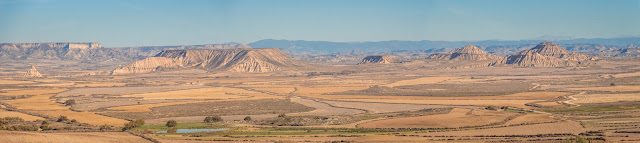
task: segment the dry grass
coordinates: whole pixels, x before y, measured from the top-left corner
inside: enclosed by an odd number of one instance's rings
[[[473,109],[454,108],[451,112],[447,114],[433,115],[414,117],[399,118],[375,121],[366,123],[358,126],[358,127],[371,128],[454,128],[468,126],[476,126],[485,125],[502,121],[508,117],[516,114],[517,113],[505,112],[492,111],[484,110]]]
[[[79,83],[74,85],[74,87],[105,87],[120,86],[124,86],[128,83],[124,83],[108,82],[96,82],[92,83]]]
[[[632,77],[640,76],[640,72],[633,72],[631,73],[625,73],[611,75],[615,78],[619,78]]]
[[[10,90],[5,93],[0,93],[0,96],[9,96],[26,95],[36,95],[49,94],[61,92],[67,89],[22,89],[20,90]]]
[[[631,101],[640,101],[640,93],[632,93],[628,94],[584,94],[571,96],[576,99],[569,102],[581,104],[588,103],[605,103],[610,102]]]
[[[297,98],[291,98],[291,101],[297,103],[310,107],[314,108],[316,109],[308,112],[294,113],[289,114],[293,116],[312,115],[319,116],[340,115],[348,115],[355,114],[364,113],[364,111],[360,110],[341,108],[336,107],[332,107],[325,103],[321,103],[313,100],[296,97]]]
[[[108,95],[114,95],[135,94],[157,92],[188,89],[199,88],[204,87],[202,86],[152,86],[148,87],[112,87],[90,88],[80,88],[71,90],[57,94],[56,97],[63,97],[81,95],[101,94]]]
[[[324,101],[322,102],[328,103],[334,106],[341,107],[353,108],[366,110],[371,113],[380,113],[391,112],[408,111],[412,111],[430,108],[441,108],[450,107],[452,106],[434,105],[428,105],[406,104],[401,104],[383,103],[379,103],[359,102],[355,102],[335,101]]]
[[[31,112],[54,118],[56,118],[62,115],[67,117],[71,119],[75,119],[80,122],[87,123],[95,125],[101,125],[105,124],[117,126],[121,126],[128,121],[99,115],[89,112],[76,112],[69,110],[69,107],[57,103],[53,101],[56,99],[49,99],[55,93],[63,91],[67,89],[42,89],[40,90],[29,90],[28,94],[36,94],[36,96],[24,99],[9,100],[3,101],[13,107],[27,112]]]
[[[145,143],[150,141],[144,139],[130,134],[125,132],[93,132],[71,133],[47,133],[27,132],[5,131],[0,131],[0,143],[6,143],[29,142],[54,142],[77,143],[111,143],[115,142],[124,143]]]
[[[0,109],[0,118],[9,117],[19,117],[27,121],[33,121],[41,119],[39,120],[44,120],[44,118],[39,117],[26,114],[18,112],[10,111],[8,111]]]
[[[27,84],[34,83],[36,82],[30,81],[24,81],[8,80],[0,79],[0,85],[5,84],[9,85],[10,84]]]
[[[589,91],[605,91],[612,92],[629,91],[640,91],[640,86],[607,86],[603,87],[593,87],[575,88],[569,88],[566,90],[572,90]]]
[[[491,105],[498,106],[509,106],[525,108],[532,108],[524,104],[536,101],[542,101],[540,100],[483,100],[455,100],[457,99],[449,100],[437,100],[425,98],[416,98],[412,99],[410,98],[406,98],[394,99],[392,95],[391,98],[387,97],[377,98],[369,97],[371,98],[354,98],[340,99],[330,98],[335,100],[350,101],[370,102],[385,103],[399,103],[420,104],[443,105],[472,105],[487,106]]]
[[[260,94],[256,92],[241,89],[224,87],[212,87],[210,88],[203,88],[193,89],[181,90],[162,92],[158,92],[148,93],[136,94],[124,95],[121,97],[141,97],[148,100],[151,99],[222,99],[239,98],[248,97],[248,95]]]
[[[446,81],[446,80],[458,78],[460,77],[421,77],[423,78],[419,78],[407,80],[403,80],[388,84],[384,85],[385,86],[392,87],[410,85],[429,84],[434,84]]]
[[[542,124],[528,125],[496,128],[473,130],[460,131],[442,132],[424,133],[420,135],[445,136],[467,136],[490,135],[526,135],[549,134],[560,134],[565,133],[578,134],[586,131],[579,122],[569,121],[552,123]]]
[[[520,116],[505,123],[505,125],[525,124],[528,123],[541,123],[554,121],[554,120],[551,116],[553,115],[549,114],[525,114],[527,115]]]

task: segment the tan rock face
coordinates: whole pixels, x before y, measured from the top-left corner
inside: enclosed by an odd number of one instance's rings
[[[552,42],[543,42],[531,49],[522,51],[508,57],[503,61],[500,62],[506,64],[511,64],[519,66],[544,67],[557,67],[574,66],[578,65],[583,62],[593,60],[599,59],[596,57],[580,54],[570,52],[565,49],[560,47]]]
[[[29,69],[25,74],[24,77],[43,77],[32,64],[30,71]]]
[[[449,53],[434,54],[428,57],[427,58],[427,59],[438,60],[451,60],[455,61],[468,60],[476,61],[491,60],[501,60],[505,58],[503,57],[497,56],[484,51],[472,45],[468,45],[464,47],[463,48],[457,49]]]
[[[125,66],[117,68],[111,74],[120,74],[145,73],[155,71],[159,69],[182,68],[195,68],[204,69],[210,71],[224,71],[247,72],[267,72],[278,71],[286,69],[295,69],[293,68],[304,66],[305,64],[289,57],[278,49],[264,48],[266,49],[244,49],[208,49],[186,50],[166,50],[156,55],[156,56],[137,61]]]
[[[358,64],[368,64],[372,63],[385,64],[389,64],[394,62],[395,61],[395,57],[391,55],[374,55],[372,56],[368,56],[362,59],[362,61]]]

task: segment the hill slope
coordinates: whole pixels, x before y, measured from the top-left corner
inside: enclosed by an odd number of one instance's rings
[[[368,64],[372,63],[385,64],[389,64],[394,62],[395,57],[391,55],[375,55],[371,56],[368,56],[362,59],[360,63],[358,64]]]
[[[505,64],[510,64],[520,66],[545,67],[554,67],[575,66],[587,61],[598,60],[598,58],[596,57],[570,52],[560,47],[554,43],[550,42],[543,42],[531,49],[522,51],[508,57],[501,62]]]
[[[455,50],[449,53],[443,53],[430,55],[427,59],[442,60],[452,60],[456,61],[461,60],[472,60],[476,61],[489,60],[500,60],[504,58],[504,57],[497,56],[484,51],[472,45],[466,45],[465,47],[458,49]]]
[[[255,49],[241,48],[243,49],[209,49],[187,50],[166,50],[156,55],[156,56],[137,61],[122,67],[119,67],[112,71],[112,74],[146,73],[161,69],[182,68],[197,68],[209,71],[224,71],[247,72],[267,72],[278,71],[288,69],[293,69],[306,65],[289,57],[280,50],[271,48]]]

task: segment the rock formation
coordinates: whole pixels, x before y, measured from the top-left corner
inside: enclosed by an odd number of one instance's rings
[[[17,60],[32,59],[61,60],[73,60],[91,62],[119,61],[132,59],[136,56],[130,56],[116,50],[102,47],[101,43],[0,43],[0,58]]]
[[[32,64],[31,69],[28,70],[23,77],[43,77],[37,70],[35,67],[35,65],[34,67]]]
[[[152,57],[137,61],[134,62],[125,66],[119,67],[112,71],[113,74],[147,73],[161,69],[184,68],[194,68],[203,69],[209,71],[224,71],[247,72],[267,72],[278,71],[286,69],[293,69],[304,66],[305,64],[291,58],[278,49],[266,48],[257,48],[253,49],[247,48],[242,48],[240,49],[205,49],[183,50],[166,50]]]
[[[133,47],[119,48],[120,51],[125,52],[130,55],[137,55],[145,57],[148,57],[153,56],[165,50],[178,50],[199,49],[227,49],[248,48],[253,48],[245,44],[207,44],[205,45],[193,45],[171,46],[153,46]]]
[[[598,60],[597,57],[574,53],[568,51],[551,42],[543,42],[531,49],[522,51],[508,57],[500,63],[516,65],[519,66],[544,67],[554,67],[575,66],[580,64],[586,61]]]
[[[390,55],[374,55],[372,56],[368,56],[362,59],[362,61],[358,64],[368,64],[372,63],[385,64],[389,64],[394,62],[395,58],[394,56]]]
[[[448,53],[433,54],[426,58],[428,59],[439,60],[454,60],[452,61],[467,60],[479,61],[490,60],[502,60],[503,58],[504,57],[497,56],[484,51],[472,45],[466,45],[465,47],[458,49],[455,50],[449,53]]]

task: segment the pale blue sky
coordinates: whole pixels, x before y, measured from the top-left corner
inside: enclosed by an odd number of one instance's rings
[[[546,35],[559,36],[570,36],[576,38],[640,37],[640,0],[233,0],[37,0],[0,0],[0,43],[11,42],[100,42],[107,47],[154,45],[176,45],[222,43],[231,42],[248,43],[263,39],[316,40],[327,41],[374,41],[397,40],[439,40],[450,41],[473,40],[513,40],[530,39]]]

